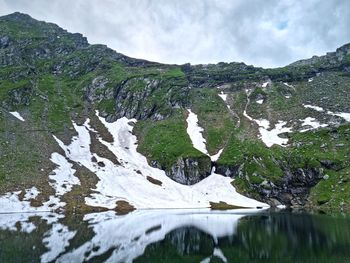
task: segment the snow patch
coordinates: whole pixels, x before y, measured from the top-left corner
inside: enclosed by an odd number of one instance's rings
[[[266,88],[268,86],[269,82],[264,82],[261,86],[264,88]]]
[[[116,165],[108,159],[101,157],[90,151],[91,140],[89,130],[92,131],[88,119],[82,126],[72,123],[78,135],[73,137],[70,145],[66,145],[58,139],[59,144],[65,152],[67,158],[84,166],[95,174],[99,179],[93,194],[85,198],[86,205],[92,206],[105,207],[113,210],[116,206],[116,201],[123,200],[128,202],[136,208],[206,208],[210,207],[210,202],[218,202],[222,201],[234,205],[245,207],[268,207],[268,205],[243,196],[236,192],[235,188],[231,185],[232,179],[213,173],[208,177],[202,181],[194,185],[189,186],[179,184],[167,177],[164,171],[150,166],[144,156],[137,152],[137,139],[132,133],[133,126],[131,122],[136,122],[136,120],[130,120],[124,117],[112,123],[106,122],[104,118],[98,117],[101,122],[113,136],[114,142],[110,143],[105,141],[100,137],[97,139],[103,144],[115,155],[121,165]],[[162,186],[156,185],[147,180],[147,175],[162,182]],[[105,167],[101,167],[92,161],[92,156],[96,158],[97,162],[103,162]],[[197,125],[197,120],[196,115],[192,115],[191,125]],[[200,129],[197,128],[197,136]],[[141,170],[141,174],[137,172]],[[204,143],[204,150],[206,151]]]
[[[194,148],[207,155],[208,155],[208,153],[206,147],[206,141],[203,137],[203,133],[202,135],[203,129],[198,124],[198,118],[196,114],[194,113],[189,109],[188,108],[188,113],[189,113],[188,117],[186,120],[188,125],[187,130],[187,132],[193,144]]]
[[[340,117],[347,121],[348,122],[350,122],[350,113],[339,112],[335,113],[331,111],[327,111],[327,114]]]
[[[43,205],[42,207],[31,207],[29,197],[34,194],[33,193],[33,188],[25,190],[25,196],[24,200],[20,201],[19,196],[22,192],[22,191],[11,192],[4,195],[0,196],[0,207],[1,213],[6,213],[27,212],[44,212],[51,211],[51,209],[47,206]]]
[[[308,82],[312,82],[314,79],[313,78],[309,78],[308,81]]]
[[[57,153],[53,153],[51,156],[51,161],[56,164],[58,165],[58,166],[49,177],[50,181],[50,185],[55,189],[57,197],[58,196],[62,196],[67,193],[71,191],[74,185],[80,185],[80,180],[75,176],[74,175],[75,171],[76,170],[72,169],[72,164],[69,163],[66,159],[66,158],[61,155]]]
[[[225,94],[222,90],[220,94],[218,94],[222,99],[222,100],[226,102],[227,100],[227,94]]]
[[[212,162],[216,162],[218,160],[222,153],[224,149],[223,148],[221,149],[217,152],[217,154],[210,156]]]
[[[286,86],[294,89],[294,86],[286,82],[282,83]]]
[[[264,101],[264,99],[259,99],[261,100],[257,100],[256,103],[258,104],[262,104]]]
[[[341,117],[342,118],[348,122],[350,122],[350,113],[341,112],[337,112],[335,113],[331,111],[328,110],[326,113],[329,115]],[[324,112],[325,110],[321,107],[312,105],[308,105],[304,104],[302,105],[306,108],[310,108],[319,112]]]
[[[300,125],[305,126],[309,126],[312,128],[306,128],[300,131],[300,132],[304,132],[315,129],[319,128],[326,127],[329,125],[327,124],[320,124],[316,119],[311,117],[308,117],[304,119],[298,119],[303,123]]]
[[[319,112],[323,112],[325,110],[321,107],[312,105],[303,104],[303,105],[305,108],[309,108],[315,110]]]
[[[23,122],[26,120],[19,114],[19,113],[15,111],[16,112],[8,112],[18,119]]]
[[[269,129],[270,123],[268,120],[264,119],[260,119],[258,120],[254,120],[258,125],[258,126],[263,128],[265,129]]]
[[[282,138],[278,136],[283,133],[287,133],[292,131],[292,127],[283,127],[287,124],[286,123],[285,121],[278,121],[278,123],[276,124],[274,129],[270,130],[269,130],[265,127],[259,127],[259,131],[261,136],[261,140],[264,142],[267,147],[270,147],[275,144],[278,145],[282,146],[286,146],[288,142],[288,138]]]
[[[249,119],[251,121],[256,123],[259,127],[260,138],[268,148],[275,144],[278,145],[282,146],[286,146],[288,142],[288,139],[279,137],[279,135],[283,133],[287,133],[292,131],[292,127],[284,127],[287,123],[284,121],[278,121],[278,122],[273,129],[269,130],[270,124],[268,120],[264,119],[260,119],[258,120],[254,119],[247,114],[245,109],[243,113],[243,115]]]
[[[27,201],[31,199],[34,199],[39,195],[40,191],[38,191],[36,187],[32,187],[32,188],[26,190],[26,192],[24,196],[23,200]]]

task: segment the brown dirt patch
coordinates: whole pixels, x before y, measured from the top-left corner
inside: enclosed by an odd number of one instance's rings
[[[130,204],[126,201],[122,200],[116,202],[117,206],[115,210],[116,210],[117,214],[122,215],[126,214],[135,210],[135,207]]]
[[[90,148],[91,146],[91,152],[94,153],[95,153],[101,157],[108,159],[117,165],[120,165],[120,163],[115,155],[104,145],[99,141],[96,133],[90,131],[91,143]]]
[[[220,201],[219,203],[211,202],[210,203],[210,208],[213,210],[225,210],[236,209],[240,209],[249,208],[247,207],[237,206],[229,204],[225,203],[227,202]]]
[[[91,189],[95,188],[97,183],[98,183],[98,179],[96,175],[85,167],[74,164],[73,167],[76,170],[75,175],[79,178],[81,185],[75,185],[72,190],[66,194],[62,197],[62,201],[66,202],[65,208],[67,213],[87,213],[94,212],[107,211],[108,209],[100,207],[92,207],[85,204],[85,198],[94,192]]]
[[[162,186],[162,182],[158,180],[153,178],[154,177],[147,176],[146,179],[150,182],[157,185]]]

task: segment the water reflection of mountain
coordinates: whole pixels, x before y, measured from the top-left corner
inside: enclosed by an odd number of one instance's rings
[[[197,229],[192,228],[178,229],[170,233],[160,242],[147,247],[144,254],[134,262],[162,262],[161,259],[167,259],[167,262],[198,262],[204,258],[210,260],[202,262],[349,262],[350,256],[350,220],[341,218],[332,218],[325,216],[321,216],[300,214],[272,213],[274,214],[264,214],[244,217],[240,219],[234,234],[219,238],[216,243],[209,235]],[[194,245],[194,240],[202,240]],[[183,241],[185,244],[179,245],[179,240]],[[188,236],[191,231],[193,234]],[[197,260],[192,261],[189,258]],[[219,252],[215,254],[214,251]]]
[[[48,216],[26,216],[27,222],[23,219],[16,224],[3,224],[0,231],[0,262],[51,262],[87,262],[200,262],[204,263],[213,262],[327,262],[348,262],[350,255],[350,221],[345,218],[334,218],[322,215],[314,215],[264,212],[259,214],[239,213],[196,210],[138,210],[126,215],[119,216],[112,212],[108,212],[89,214],[84,216],[72,215],[52,221],[47,220]],[[0,215],[0,221],[5,222],[7,217]]]

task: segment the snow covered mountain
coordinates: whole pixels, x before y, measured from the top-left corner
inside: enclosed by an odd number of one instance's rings
[[[214,65],[168,65],[130,58],[101,45],[90,45],[81,34],[72,34],[53,24],[38,21],[24,14],[16,13],[0,18],[0,208],[9,211],[45,211],[49,210],[84,211],[98,211],[112,209],[123,212],[141,208],[209,208],[220,209],[244,207],[251,208],[286,205],[328,209],[349,210],[350,190],[350,44],[324,56],[296,62],[283,68],[269,69],[258,68],[240,63],[221,63]]]

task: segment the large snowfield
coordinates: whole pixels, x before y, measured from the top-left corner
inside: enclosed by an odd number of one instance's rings
[[[20,191],[6,194],[0,197],[0,212],[33,212],[52,211],[58,208],[62,208],[66,205],[60,199],[64,194],[70,191],[74,185],[79,185],[80,181],[75,175],[75,171],[72,167],[73,162],[85,167],[95,174],[99,180],[91,195],[85,197],[86,205],[111,209],[117,208],[117,201],[125,201],[137,209],[160,208],[209,208],[211,202],[217,203],[222,202],[232,205],[249,208],[268,207],[268,205],[246,197],[236,192],[231,183],[233,179],[215,173],[214,168],[211,175],[194,185],[183,185],[176,182],[167,177],[164,171],[150,166],[144,156],[137,152],[137,138],[132,133],[133,125],[137,120],[124,117],[110,124],[96,112],[99,119],[113,137],[112,143],[106,141],[98,135],[99,142],[106,146],[115,156],[120,164],[116,164],[110,160],[91,151],[91,133],[99,133],[90,126],[88,118],[83,125],[72,123],[78,135],[72,138],[70,145],[65,145],[61,140],[53,136],[65,153],[65,157],[56,152],[51,155],[51,160],[58,166],[48,177],[50,184],[55,190],[55,194],[41,207],[31,207],[30,198],[35,199],[35,193],[27,200],[19,200]],[[203,129],[198,125],[198,118],[196,114],[189,110],[187,131],[195,148],[208,155],[204,139],[202,133]],[[223,150],[222,148],[217,154],[210,156],[214,162],[218,159]],[[161,185],[155,184],[148,180],[150,177],[161,182]]]

